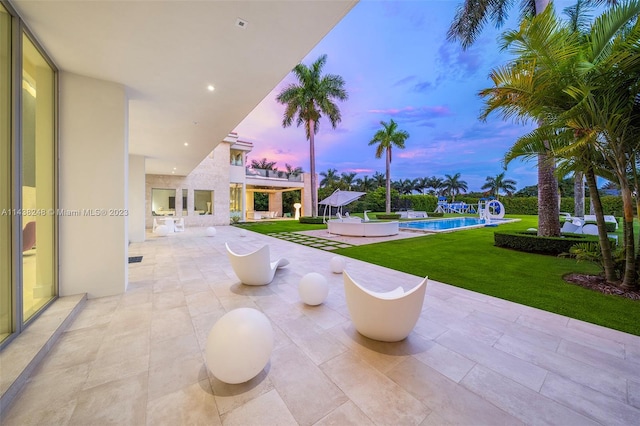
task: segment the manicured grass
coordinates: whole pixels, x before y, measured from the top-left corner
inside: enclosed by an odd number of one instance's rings
[[[596,274],[599,268],[587,263],[576,263],[576,260],[518,252],[493,246],[493,233],[496,228],[480,228],[469,230],[379,243],[336,250],[335,253],[380,265],[419,276],[427,275],[434,280],[578,319],[634,334],[640,336],[640,302],[630,300],[615,296],[609,296],[566,283],[562,279],[563,275],[573,272]],[[307,229],[323,229],[324,225],[301,225],[293,221],[262,223],[246,228],[260,233],[285,232]],[[521,222],[499,225],[499,230],[522,230],[537,226],[537,216],[509,216],[520,218]],[[278,232],[272,229],[282,226]]]

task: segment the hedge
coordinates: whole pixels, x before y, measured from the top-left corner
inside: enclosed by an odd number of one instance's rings
[[[525,215],[538,215],[538,202],[537,197],[502,197],[499,200],[505,207],[507,214]],[[399,198],[403,202],[409,204],[408,208],[418,211],[434,212],[437,207],[437,197],[430,195],[403,195]],[[601,200],[603,207],[604,215],[613,215],[617,217],[622,216],[623,212],[621,196],[602,196]],[[560,201],[560,211],[574,213],[574,198],[570,197],[563,197]],[[471,205],[477,206],[479,199],[476,197],[469,197],[462,195],[456,197],[456,201],[464,202]],[[590,200],[587,196],[585,199],[585,212],[589,211]]]
[[[323,217],[317,217],[319,216],[314,217],[308,216],[301,216],[299,219],[299,223],[314,224],[323,224]]]
[[[570,248],[577,243],[593,241],[598,243],[598,237],[596,236],[581,234],[573,234],[560,237],[538,237],[535,231],[514,231],[510,232],[494,232],[494,238],[495,246],[505,248],[526,252],[557,256],[562,253],[568,253]]]
[[[374,216],[376,216],[376,219],[387,220],[395,220],[400,219],[401,215],[399,214],[378,214]]]

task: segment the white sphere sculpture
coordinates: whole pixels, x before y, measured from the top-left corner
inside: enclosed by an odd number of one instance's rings
[[[301,299],[305,304],[314,306],[322,304],[328,296],[329,288],[327,281],[324,276],[318,273],[312,272],[303,276],[298,286],[299,295]]]
[[[215,377],[226,383],[233,384],[243,383],[253,378],[261,372],[268,362],[274,345],[274,333],[270,321],[262,312],[252,308],[239,308],[231,311],[222,316],[214,325],[209,333],[206,345],[206,365]]]
[[[245,229],[241,229],[240,232],[240,237],[246,237],[247,235],[247,231]]]
[[[164,225],[161,225],[157,227],[156,228],[154,232],[154,233],[159,236],[167,236],[169,232],[169,230],[168,226]]]
[[[345,262],[344,258],[337,256],[335,256],[331,258],[330,263],[330,268],[332,272],[337,274],[343,272],[345,267]]]
[[[214,237],[217,233],[216,229],[213,227],[208,227],[206,230],[206,236],[210,237]]]

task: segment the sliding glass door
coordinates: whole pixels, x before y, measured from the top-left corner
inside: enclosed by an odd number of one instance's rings
[[[25,33],[23,37],[22,83],[21,88],[22,100],[21,115],[22,121],[22,220],[23,292],[23,321],[26,321],[56,295],[55,242],[55,175],[54,171],[55,159],[55,101],[54,90],[55,72]]]
[[[12,266],[13,259],[12,252],[12,177],[11,156],[12,152],[11,145],[11,104],[11,51],[11,17],[5,8],[0,3],[0,343],[12,333],[13,327],[13,311]]]

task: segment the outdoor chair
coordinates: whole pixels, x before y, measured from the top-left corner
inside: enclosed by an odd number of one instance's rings
[[[424,278],[421,283],[410,290],[405,292],[401,286],[389,292],[374,292],[366,289],[354,281],[347,272],[343,271],[346,301],[351,318],[357,331],[366,337],[376,340],[387,342],[395,342],[405,339],[413,329],[418,320],[422,309],[428,278]]]
[[[580,225],[575,224],[571,222],[564,222],[564,223],[560,231],[561,231],[562,234],[568,233],[581,234],[583,233],[582,228]]]
[[[269,245],[266,245],[252,253],[244,254],[238,254],[232,251],[227,243],[225,243],[229,259],[232,267],[235,273],[243,284],[256,286],[269,284],[273,280],[276,270],[289,264],[288,259],[281,259],[271,262],[270,257]]]
[[[177,232],[183,232],[185,229],[184,218],[180,217],[182,218],[177,219],[174,224],[174,231]]]
[[[598,235],[598,229],[597,225],[591,224],[587,224],[582,227],[582,232],[583,234],[592,235]]]

